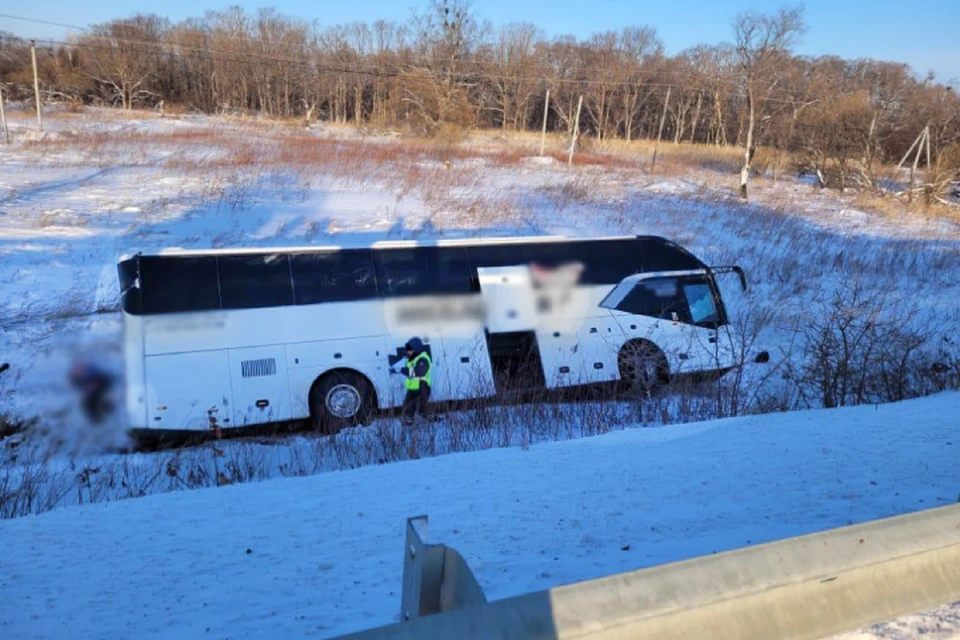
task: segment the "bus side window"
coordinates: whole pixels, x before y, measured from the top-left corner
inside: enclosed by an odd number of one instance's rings
[[[677,282],[676,278],[650,278],[639,282],[624,298],[616,309],[638,315],[644,315],[671,320],[688,321],[689,315]]]
[[[291,268],[294,284],[295,301],[298,305],[371,299],[377,297],[377,286],[373,267],[372,254],[370,250],[353,249],[305,254],[295,254],[290,257]]]
[[[150,314],[209,310],[219,309],[221,305],[217,277],[217,262],[215,257],[194,257],[158,258],[146,256],[140,258],[140,272],[143,313]]]
[[[578,251],[579,260],[583,262],[585,269],[580,282],[585,285],[601,285],[618,283],[626,277],[638,273],[641,269],[641,261],[642,255],[638,249],[637,244],[633,239],[625,240],[592,242],[586,241],[577,244],[584,247]]]
[[[426,254],[422,249],[415,248],[411,249],[381,249],[374,252],[374,260],[380,293],[387,296],[426,295],[433,292],[430,274],[426,265]]]
[[[546,268],[555,268],[573,262],[580,262],[580,257],[576,250],[576,243],[570,242],[559,243],[555,242],[547,243],[532,243],[518,246],[521,260],[523,264],[533,263]]]
[[[648,272],[659,271],[701,269],[704,265],[691,254],[678,245],[662,238],[650,237],[637,239],[637,246],[642,255],[643,270]]]
[[[219,279],[222,305],[223,309],[239,309],[289,305],[293,304],[293,293],[288,256],[273,254],[226,256],[218,258]]]
[[[471,293],[471,272],[465,249],[458,247],[430,247],[422,249],[432,283],[432,291],[439,294],[466,294]]]

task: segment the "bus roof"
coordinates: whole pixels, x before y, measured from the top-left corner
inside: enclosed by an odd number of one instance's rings
[[[444,246],[476,246],[527,243],[536,242],[569,242],[637,239],[639,237],[656,237],[654,236],[614,236],[573,238],[565,236],[505,236],[503,237],[483,237],[441,238],[418,240],[384,240],[361,246],[319,245],[202,249],[184,249],[176,247],[165,248],[155,253],[135,254],[142,256],[168,256],[172,257],[232,255],[252,255],[268,253],[290,253],[335,251],[351,249],[381,249]],[[122,262],[135,256],[125,253],[118,261]]]

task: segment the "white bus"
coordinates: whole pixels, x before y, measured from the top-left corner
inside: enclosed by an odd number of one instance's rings
[[[118,264],[124,325],[128,412],[133,430],[192,431],[245,426],[309,418],[326,431],[369,421],[374,412],[401,406],[404,393],[402,377],[389,375],[402,356],[402,346],[414,335],[427,343],[434,363],[431,403],[495,396],[502,384],[497,372],[516,370],[518,362],[536,363],[526,385],[551,389],[596,383],[617,383],[650,388],[676,374],[727,370],[740,364],[715,273],[736,271],[744,288],[746,284],[740,267],[709,267],[677,244],[653,235],[595,239],[572,239],[551,237],[383,242],[364,248],[310,247],[186,251],[169,249],[154,255],[123,256]]]

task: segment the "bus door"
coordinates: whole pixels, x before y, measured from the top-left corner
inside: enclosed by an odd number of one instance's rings
[[[536,332],[537,339],[544,376],[545,386],[550,389],[583,384],[591,381],[585,374],[578,332],[567,324],[562,326],[545,326]]]
[[[535,335],[546,387],[551,389],[585,383],[579,340],[575,324],[571,319],[545,314],[542,309],[538,309],[538,299],[529,265],[520,266],[482,267],[477,269],[481,292],[484,304],[487,330],[490,334],[507,333],[515,334],[529,332]]]
[[[434,386],[432,390],[431,398],[436,401],[458,400],[493,396],[495,392],[490,356],[486,339],[482,330],[471,334],[462,334],[444,335],[435,342],[435,350],[440,347],[434,359]]]
[[[533,282],[529,268],[525,266],[477,267],[478,277],[484,309],[486,330],[491,334],[535,331],[537,323],[536,303],[533,290]]]

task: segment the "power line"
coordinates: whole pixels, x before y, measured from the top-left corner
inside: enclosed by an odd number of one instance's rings
[[[4,13],[0,13],[0,18],[6,18],[26,22],[62,27],[75,30],[85,31],[89,31],[88,27],[84,27],[62,23],[29,18]]]

